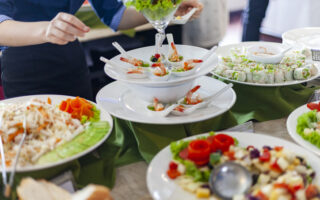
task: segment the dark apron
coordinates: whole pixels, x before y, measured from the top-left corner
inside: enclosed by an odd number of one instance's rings
[[[86,64],[85,58],[82,47],[78,41],[76,41],[65,45],[58,45],[46,43],[45,44],[20,47],[10,47],[3,52],[1,63],[2,74],[1,74],[5,97],[8,98],[27,95],[44,94],[56,94],[78,96],[91,100],[93,100],[92,95],[92,91],[89,70]]]

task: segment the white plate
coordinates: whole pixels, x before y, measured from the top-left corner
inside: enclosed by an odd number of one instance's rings
[[[166,173],[169,164],[172,159],[172,155],[170,150],[170,146],[168,146],[162,150],[154,157],[149,166],[147,172],[147,183],[148,189],[152,196],[156,200],[175,200],[179,199],[188,200],[198,200],[195,195],[184,190],[167,176]],[[300,155],[307,159],[307,161],[312,167],[316,173],[315,183],[320,184],[320,160],[318,157],[299,146],[290,142],[277,138],[265,135],[251,133],[237,132],[223,132],[234,137],[238,139],[239,145],[245,147],[249,145],[253,145],[257,147],[261,148],[265,145],[278,146],[282,146],[294,152],[298,155]],[[184,139],[185,140],[195,139],[197,137],[202,136],[200,135],[195,136]]]
[[[218,116],[230,109],[234,104],[236,99],[236,95],[232,88],[212,101],[210,107],[199,109],[188,115],[182,116],[176,116],[170,115],[167,117],[159,117],[152,115],[152,111],[148,111],[147,107],[151,103],[139,99],[132,91],[128,90],[128,86],[120,81],[116,81],[106,86],[99,91],[96,98],[97,104],[116,117],[135,122],[154,124],[175,124],[190,123],[204,120]],[[227,85],[222,82],[209,77],[204,76],[204,77],[197,78],[194,85],[201,85],[200,93],[213,94]]]
[[[297,124],[297,120],[299,116],[300,116],[304,113],[311,111],[308,107],[307,109],[307,104],[306,104],[302,106],[301,106],[293,111],[289,116],[287,120],[287,129],[289,133],[289,134],[294,140],[296,142],[302,146],[303,147],[319,155],[320,157],[320,150],[319,148],[308,141],[304,140],[297,132],[296,130]]]
[[[315,48],[318,49],[320,48],[320,28],[318,27],[308,27],[304,28],[301,28],[290,30],[282,34],[282,39],[284,44],[293,45],[295,45],[301,47]]]
[[[146,85],[151,86],[165,86],[178,85],[185,82],[189,81],[206,74],[210,72],[214,67],[218,60],[216,56],[211,56],[208,62],[203,65],[199,65],[198,68],[193,75],[188,76],[184,77],[171,76],[168,81],[155,81],[148,78],[142,79],[133,79],[129,78],[124,74],[117,70],[112,69],[106,64],[104,69],[106,74],[110,77],[116,80],[121,81],[132,84]],[[209,51],[203,48],[185,45],[176,45],[178,51],[181,56],[183,54],[184,60],[193,59],[201,59]],[[149,47],[145,47],[129,51],[128,50],[128,54],[136,58],[141,59],[150,63],[150,57],[151,57],[155,47],[150,45]],[[111,60],[120,64],[125,65],[120,59],[121,55],[118,55],[111,59]],[[168,49],[168,45],[163,45],[160,50],[163,54],[167,55]]]
[[[67,163],[83,156],[87,154],[99,146],[109,137],[111,132],[113,128],[113,121],[111,116],[101,107],[93,102],[90,103],[96,104],[95,105],[100,111],[100,118],[102,121],[106,121],[110,124],[110,128],[107,134],[97,143],[91,147],[82,152],[68,158],[59,160],[58,162],[51,163],[40,165],[21,167],[18,166],[16,171],[19,172],[28,172],[41,170],[50,168],[58,166]],[[52,105],[59,105],[62,100],[66,100],[68,98],[75,98],[71,96],[57,95],[53,95],[49,94],[47,95],[34,95],[19,97],[2,100],[1,103],[11,103],[24,102],[29,100],[32,98],[36,98],[47,102],[47,98],[50,97],[52,101]],[[10,167],[9,169],[6,170],[10,170]]]
[[[216,76],[222,79],[227,80],[231,82],[247,85],[255,86],[270,87],[286,86],[291,85],[299,84],[313,80],[319,77],[320,75],[320,68],[318,64],[318,63],[315,62],[316,66],[318,70],[318,74],[306,80],[298,80],[288,81],[281,83],[268,84],[264,83],[259,83],[243,82],[235,80],[229,79],[225,77],[216,74],[212,71],[211,73]],[[254,45],[264,45],[262,44],[268,45],[272,45],[281,46],[283,45],[279,43],[265,42],[241,42],[243,43],[228,45],[224,46],[220,46],[216,51],[216,54],[219,56],[226,56],[230,55],[230,50],[234,48],[238,48],[247,47]]]

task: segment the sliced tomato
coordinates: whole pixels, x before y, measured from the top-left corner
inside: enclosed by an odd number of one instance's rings
[[[185,149],[179,152],[180,159],[181,158],[185,160],[188,159],[188,148],[185,148]]]
[[[181,175],[181,173],[177,170],[170,170],[170,168],[167,172],[168,177],[172,179],[174,179]]]
[[[310,185],[306,188],[305,195],[306,193],[306,198],[309,199],[310,199],[317,196],[319,192],[318,191],[317,187],[314,185]]]
[[[169,163],[169,169],[172,170],[177,170],[178,166],[178,164],[172,161]]]
[[[198,165],[203,165],[209,162],[210,150],[210,144],[207,140],[199,139],[198,140],[194,140],[188,144],[188,158],[193,161]]]
[[[309,103],[308,102],[307,107],[312,110],[316,110],[320,111],[320,104],[316,103]]]
[[[218,150],[222,150],[220,151],[225,152],[229,150],[230,146],[234,144],[234,140],[231,136],[224,134],[220,134],[212,136],[211,136],[206,139],[210,142],[211,152],[216,152]]]
[[[262,162],[268,162],[270,160],[271,156],[270,152],[268,151],[270,150],[264,149],[264,153],[263,151],[262,155],[260,155],[259,160]]]

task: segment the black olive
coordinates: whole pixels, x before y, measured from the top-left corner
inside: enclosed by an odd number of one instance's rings
[[[256,184],[258,180],[259,176],[259,174],[252,174],[252,186]]]
[[[153,57],[151,61],[153,62],[157,62],[159,60],[155,57]]]

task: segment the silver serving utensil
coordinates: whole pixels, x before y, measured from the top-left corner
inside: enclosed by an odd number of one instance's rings
[[[27,132],[26,127],[26,113],[24,116],[23,126],[24,132],[21,139],[18,147],[18,151],[15,157],[14,164],[13,162],[13,167],[11,172],[9,182],[5,187],[5,197],[10,197],[12,185],[13,185],[16,169],[20,155],[22,145],[23,145]]]
[[[247,193],[252,184],[252,176],[251,174],[246,168],[239,164],[232,162],[224,162],[226,163],[220,165],[214,169],[211,173],[209,181],[209,185],[211,189],[214,193],[215,194],[223,199],[230,200],[231,200],[233,196],[240,194],[244,194]]]

